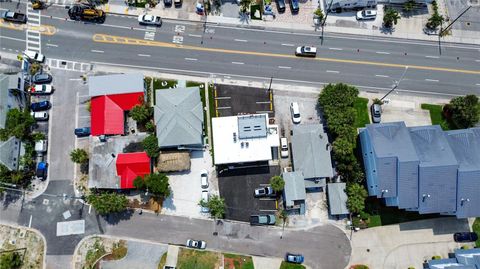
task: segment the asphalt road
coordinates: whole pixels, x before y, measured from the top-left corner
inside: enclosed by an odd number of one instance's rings
[[[135,17],[108,15],[104,24],[95,24],[71,21],[66,18],[66,10],[58,7],[51,7],[42,13],[42,25],[52,26],[56,31],[54,35],[42,35],[42,51],[47,57],[100,64],[106,63],[128,67],[149,67],[167,72],[187,74],[196,73],[206,77],[211,74],[269,78],[273,76],[276,82],[290,81],[322,83],[343,82],[359,86],[364,89],[387,90],[403,73],[405,66],[410,66],[401,84],[400,90],[457,95],[480,92],[480,47],[456,44],[443,44],[443,54],[439,57],[437,44],[430,42],[389,39],[373,39],[357,36],[327,35],[322,45],[317,32],[298,32],[294,33],[262,29],[248,29],[209,24],[204,34],[204,25],[199,23],[164,20],[162,27],[151,28],[138,25]],[[25,36],[24,31],[1,28],[1,48],[23,48]],[[301,45],[313,45],[318,47],[317,59],[298,58],[293,55],[295,47]]]

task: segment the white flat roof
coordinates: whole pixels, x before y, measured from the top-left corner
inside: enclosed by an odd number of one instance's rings
[[[259,114],[264,115],[266,127],[266,136],[262,137],[253,137],[241,139],[239,135],[239,126],[238,117],[248,117],[248,115],[224,117],[212,118],[212,127],[214,150],[214,159],[216,165],[223,164],[240,163],[272,160],[272,147],[279,147],[279,140],[278,125],[268,125],[268,114]],[[258,121],[258,118],[254,120]]]

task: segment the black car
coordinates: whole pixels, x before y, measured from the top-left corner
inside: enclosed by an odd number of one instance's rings
[[[281,13],[285,12],[286,8],[286,5],[285,0],[276,0],[277,9],[279,13]]]
[[[89,136],[91,132],[90,127],[83,127],[81,128],[76,128],[74,132],[74,134],[78,137],[80,137]]]
[[[459,232],[454,234],[454,241],[457,242],[473,242],[478,240],[478,235],[474,232]]]
[[[172,0],[163,0],[165,8],[166,7],[171,7],[172,5]]]
[[[291,11],[293,14],[297,14],[299,11],[299,1],[297,0],[290,0],[290,7]]]
[[[50,74],[44,73],[37,73],[39,74],[35,74],[32,78],[32,82],[35,84],[46,84],[51,83],[53,78],[52,77]]]
[[[174,0],[174,4],[176,8],[180,8],[182,5],[183,1],[181,0]]]
[[[42,111],[47,110],[51,108],[51,103],[48,101],[42,101],[40,102],[32,103],[30,106],[31,111],[35,111],[34,112],[38,111]]]

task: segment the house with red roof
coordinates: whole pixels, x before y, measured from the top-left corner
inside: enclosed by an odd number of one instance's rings
[[[143,177],[151,172],[150,165],[150,157],[144,152],[138,152],[134,153],[126,153],[118,154],[116,161],[116,172],[120,179],[120,189],[129,189],[134,188],[133,181],[138,177]]]

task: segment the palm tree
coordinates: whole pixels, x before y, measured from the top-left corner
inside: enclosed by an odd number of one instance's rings
[[[384,27],[389,28],[393,27],[394,24],[395,26],[400,18],[401,18],[398,12],[392,8],[386,8],[385,11],[383,19],[383,23]]]

